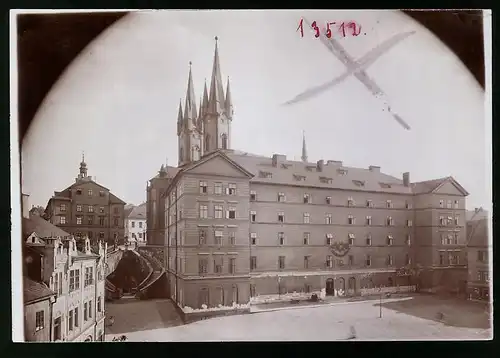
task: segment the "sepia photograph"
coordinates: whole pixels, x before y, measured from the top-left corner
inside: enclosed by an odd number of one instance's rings
[[[166,342],[492,340],[493,332],[491,10],[10,10],[11,62],[12,340],[16,342]]]

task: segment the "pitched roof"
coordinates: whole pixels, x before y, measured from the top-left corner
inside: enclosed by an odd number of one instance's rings
[[[478,220],[487,219],[488,217],[488,211],[481,208],[477,208],[476,210],[470,210],[466,211],[466,221],[474,221]]]
[[[146,203],[141,204],[141,205],[131,208],[127,215],[125,217],[129,219],[146,219]]]
[[[23,296],[24,304],[26,304],[46,298],[48,298],[56,294],[51,290],[43,283],[34,281],[28,277],[25,276],[23,279]]]
[[[63,237],[68,237],[72,235],[68,233],[44,219],[39,216],[34,215],[29,218],[23,218],[22,227],[23,239],[35,232],[39,238]]]
[[[317,171],[317,163],[308,163],[300,161],[294,161],[288,160],[283,156],[282,160],[274,167],[272,158],[234,151],[228,151],[227,156],[250,172],[254,175],[250,182],[311,187],[318,187],[351,190],[359,190],[366,191],[411,194],[411,188],[404,186],[402,180],[386,174],[382,173],[378,170],[373,170],[361,168],[345,167],[339,162],[330,162],[324,163],[322,171]]]
[[[109,193],[109,199],[111,203],[126,204],[125,201],[122,200],[110,192]]]
[[[467,191],[452,177],[447,177],[414,183],[404,187],[403,180],[384,173],[377,167],[363,168],[347,167],[338,161],[331,161],[323,162],[322,170],[318,172],[318,163],[287,160],[285,156],[279,156],[279,162],[273,166],[274,158],[235,150],[224,150],[220,149],[202,156],[200,161],[188,164],[180,168],[168,167],[169,179],[173,173],[175,178],[180,171],[184,172],[197,166],[216,155],[222,155],[234,165],[253,176],[250,180],[253,183],[262,183],[348,190],[404,194],[418,194],[431,193],[447,182],[453,183],[464,195],[468,195]],[[155,178],[159,178],[158,174]]]
[[[481,219],[467,222],[466,233],[468,242],[468,246],[481,247],[485,247],[489,246],[489,242],[488,237],[489,237],[488,228],[488,218],[483,218]]]
[[[167,175],[168,176],[161,177],[159,173],[158,173],[152,178],[149,180],[158,179],[170,179],[174,178],[177,173],[181,170],[181,168],[169,166],[166,166],[165,171],[166,169]]]
[[[446,182],[450,182],[458,188],[464,195],[468,195],[468,193],[452,176],[445,177],[431,180],[429,180],[420,182],[412,183],[412,190],[414,194],[422,194],[431,193],[435,191]]]

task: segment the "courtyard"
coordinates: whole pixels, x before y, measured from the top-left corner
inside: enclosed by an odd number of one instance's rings
[[[351,301],[272,308],[268,311],[263,310],[261,304],[259,313],[215,318],[183,325],[172,304],[169,300],[135,301],[107,304],[107,315],[115,315],[115,323],[107,330],[106,341],[119,334],[125,334],[129,341],[148,342],[191,341],[316,341],[347,340],[353,326],[356,333],[356,340],[479,340],[491,338],[489,315],[484,304],[449,298],[445,299],[426,295],[416,295],[410,297],[382,299],[382,318],[379,318],[380,310],[379,300]],[[443,313],[444,317],[441,321],[437,317],[438,312]]]

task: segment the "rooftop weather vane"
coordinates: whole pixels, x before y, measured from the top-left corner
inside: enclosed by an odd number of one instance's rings
[[[404,39],[416,33],[413,31],[397,34],[372,49],[357,61],[349,55],[339,42],[333,36],[328,38],[323,30],[323,35],[319,36],[321,41],[333,55],[343,63],[347,69],[343,74],[328,82],[308,89],[295,97],[284,105],[289,105],[304,101],[311,98],[324,91],[340,83],[352,75],[356,77],[376,98],[383,102],[384,110],[390,113],[396,121],[406,129],[410,131],[410,126],[396,113],[392,110],[382,89],[366,74],[365,69],[384,53]],[[311,24],[305,19],[302,20],[312,29]]]

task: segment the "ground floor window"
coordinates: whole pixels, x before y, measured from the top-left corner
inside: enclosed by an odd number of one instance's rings
[[[250,295],[251,297],[255,297],[256,295],[256,288],[255,284],[250,284]]]
[[[202,288],[199,293],[199,305],[200,309],[203,305],[206,305],[208,308],[209,302],[209,293],[208,288]]]

